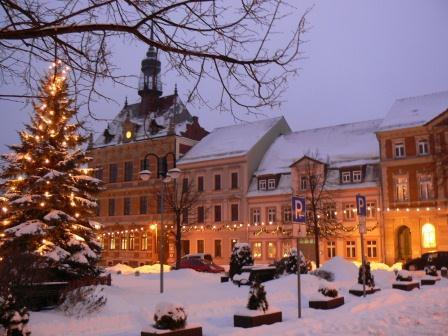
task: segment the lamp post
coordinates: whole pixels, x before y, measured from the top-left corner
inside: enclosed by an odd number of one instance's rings
[[[177,178],[180,174],[181,170],[177,168],[173,168],[167,172],[161,172],[159,166],[160,158],[156,154],[150,153],[145,156],[144,161],[144,165],[143,170],[138,173],[142,181],[147,181],[151,178],[152,172],[147,169],[147,158],[150,156],[154,156],[157,160],[157,177],[162,183],[161,195],[160,212],[161,213],[160,220],[160,237],[159,250],[160,272],[160,293],[162,294],[164,291],[164,271],[163,267],[164,255],[164,203],[166,184],[170,182],[172,178]],[[156,237],[157,235],[157,227],[156,229]]]

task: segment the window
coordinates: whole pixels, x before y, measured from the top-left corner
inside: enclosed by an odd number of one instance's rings
[[[269,224],[275,223],[276,221],[276,208],[272,207],[273,208],[268,208],[268,220]]]
[[[99,167],[96,167],[95,172],[95,178],[100,179],[98,180],[103,180],[103,168],[101,166],[97,166]]]
[[[204,253],[204,240],[197,240],[197,253]]]
[[[133,162],[131,161],[127,161],[126,163],[125,161],[124,172],[124,181],[132,181],[133,177]]]
[[[132,231],[129,235],[129,250],[134,250],[135,248],[135,235]]]
[[[204,190],[204,177],[202,176],[198,176],[197,181],[197,188],[198,192],[203,192]]]
[[[396,177],[395,180],[395,189],[396,201],[407,201],[408,199],[408,178],[406,177]]]
[[[182,180],[182,192],[184,193],[188,191],[189,185],[189,179],[186,177],[185,176]]]
[[[288,257],[291,251],[291,242],[289,241],[282,241],[282,257]]]
[[[327,203],[329,204],[325,204],[324,210],[325,212],[325,216],[329,219],[336,219],[337,212],[336,211],[336,205],[333,203]]]
[[[217,222],[221,222],[221,205],[215,205],[214,208],[214,221]]]
[[[116,248],[116,238],[113,233],[110,240],[110,248],[111,250],[115,250]]]
[[[127,234],[121,236],[121,250],[127,250],[128,248],[128,238]]]
[[[431,223],[427,223],[422,226],[422,242],[423,248],[432,248],[436,247],[436,242],[435,229],[434,225],[430,224]]]
[[[142,232],[141,239],[141,250],[144,251],[148,250],[148,236],[146,232],[144,232],[143,234]]]
[[[221,175],[217,174],[218,175],[214,175],[214,190],[219,191],[217,190],[221,190]]]
[[[403,142],[396,142],[394,146],[394,150],[395,158],[404,158],[405,156],[405,146]]]
[[[238,173],[236,172],[232,172],[231,175],[231,189],[238,189]]]
[[[256,208],[258,209],[252,209],[252,224],[259,224],[261,221],[261,216],[260,209]]]
[[[255,242],[253,245],[253,257],[256,258],[261,258],[262,256],[262,243],[260,242]]]
[[[109,167],[109,181],[110,183],[114,183],[117,182],[117,177],[118,169],[117,164],[110,164]]]
[[[111,216],[115,216],[115,199],[109,199],[108,202],[108,215]]]
[[[276,243],[274,242],[268,242],[268,258],[273,259],[277,258],[276,257]]]
[[[123,199],[123,214],[126,215],[130,215],[131,211],[131,202],[130,198],[127,198],[127,197]]]
[[[308,180],[306,176],[302,176],[300,180],[300,186],[302,191],[306,190],[307,188]]]
[[[367,243],[367,256],[370,258],[376,258],[377,256],[377,241],[375,240],[368,240]]]
[[[203,206],[199,206],[198,208],[197,206],[197,222],[200,223],[204,223],[205,217],[204,208]]]
[[[189,210],[188,208],[184,208],[182,212],[182,224],[188,224],[189,220]]]
[[[214,256],[217,257],[222,257],[222,241],[220,240],[215,240],[214,243]]]
[[[284,223],[288,223],[291,222],[292,218],[291,209],[291,207],[286,207],[284,208],[283,209],[283,221]]]
[[[366,217],[369,218],[375,218],[376,216],[376,210],[377,212],[376,206],[376,202],[367,202],[367,212]]]
[[[342,183],[350,183],[351,181],[351,176],[350,172],[342,172]]]
[[[336,242],[334,241],[327,241],[327,256],[329,259],[335,257],[336,255]]]
[[[190,253],[190,241],[188,240],[183,240],[181,241],[182,249],[182,255],[185,255]]]
[[[148,198],[145,196],[140,196],[139,205],[140,211],[139,209],[140,214],[147,214],[148,212]]]
[[[429,153],[429,148],[428,141],[426,139],[422,139],[417,142],[418,151],[418,155],[428,155]]]
[[[354,241],[346,241],[346,257],[349,258],[355,258],[356,256],[356,242]]]
[[[362,180],[362,172],[359,170],[355,170],[357,171],[353,171],[353,182],[356,183],[360,183]]]
[[[238,204],[231,204],[231,221],[238,221],[239,219],[239,208]]]
[[[418,177],[419,185],[419,194],[420,200],[429,200],[433,198],[433,188],[432,179],[431,175],[422,175]]]
[[[350,204],[345,204],[344,209],[344,218],[347,220],[353,220],[355,217],[355,205],[352,203],[348,203]]]
[[[271,190],[275,189],[276,185],[276,183],[275,179],[268,179],[268,184],[267,186],[269,190]]]
[[[264,178],[263,180],[259,180],[258,183],[258,189],[261,190],[266,190],[266,181]]]

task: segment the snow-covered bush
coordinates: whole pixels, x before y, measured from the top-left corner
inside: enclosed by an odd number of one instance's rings
[[[137,276],[140,276],[140,271],[138,270],[137,271],[136,270],[134,274],[137,278]]]
[[[297,249],[295,248],[291,248],[288,256],[285,263],[285,269],[286,273],[290,274],[294,274],[297,273]],[[308,271],[308,264],[301,250],[300,252],[300,270],[301,274],[306,274]]]
[[[0,297],[0,324],[6,331],[6,336],[29,336],[31,332],[27,325],[29,321],[29,313],[27,308],[17,304],[14,298],[11,294],[7,294],[5,298]]]
[[[447,276],[448,274],[448,268],[446,267],[441,267],[441,275],[443,276]]]
[[[229,277],[232,278],[236,274],[240,274],[243,266],[251,266],[254,262],[251,254],[251,250],[249,244],[245,243],[238,243],[233,247],[232,254],[230,260]]]
[[[327,297],[331,297],[334,298],[338,296],[338,292],[336,288],[327,284],[320,284],[318,291],[319,292],[323,295]]]
[[[425,267],[425,274],[431,276],[438,276],[438,274],[436,266],[432,265],[431,266]]]
[[[374,277],[371,272],[371,269],[370,262],[366,262],[365,265],[365,282],[366,286],[373,288],[375,287]],[[359,284],[363,284],[363,278],[362,263],[360,267],[359,266],[358,282]]]
[[[334,281],[334,273],[321,269],[317,269],[312,271],[311,270],[310,274],[330,282]]]
[[[176,304],[163,302],[157,304],[155,308],[154,319],[155,323],[154,326],[156,329],[171,330],[180,329],[185,327],[187,318],[187,315],[183,306]]]
[[[266,292],[264,286],[259,283],[258,281],[254,281],[251,286],[249,294],[249,298],[247,306],[248,309],[253,310],[261,310],[264,312],[268,309],[269,305],[266,296]]]
[[[401,271],[397,271],[396,277],[396,281],[402,281],[409,282],[413,280],[411,275],[408,271],[404,270],[399,270]]]
[[[65,315],[69,316],[73,316],[77,318],[81,318],[90,315],[95,312],[99,310],[106,304],[107,300],[102,294],[104,288],[97,286],[85,286],[64,292],[61,299],[61,303],[58,308],[59,309],[64,312]]]

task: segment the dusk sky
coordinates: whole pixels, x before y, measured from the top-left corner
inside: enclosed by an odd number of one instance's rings
[[[300,8],[314,7],[308,16],[309,28],[304,38],[308,42],[302,46],[303,59],[297,63],[300,68],[299,76],[292,78],[283,97],[284,103],[274,111],[265,110],[259,111],[267,117],[284,115],[293,130],[305,129],[384,117],[395,99],[422,94],[448,90],[448,0],[384,0],[380,1],[338,0],[322,1],[290,1],[300,4]],[[21,130],[31,111],[31,105],[22,110],[22,104],[0,101],[2,120],[0,127],[1,152],[6,151],[4,145],[18,142],[16,130]],[[116,45],[116,61],[127,73],[138,75],[140,71],[140,63],[147,49],[143,44],[127,45]],[[137,90],[112,87],[106,83],[105,87],[110,95],[117,98],[120,104],[100,102],[95,106],[99,116],[111,119],[119,112],[127,95],[130,104],[138,101]],[[232,116],[207,109],[197,105],[188,105],[191,114],[199,116],[201,124],[209,130],[234,123]],[[172,94],[176,82],[184,102],[187,89],[192,84],[177,79],[174,73],[163,73],[164,94]],[[238,117],[247,120],[252,120],[258,117],[241,112]],[[92,127],[100,132],[106,123],[92,122]],[[205,95],[217,95],[216,85],[211,85]],[[162,67],[167,64],[162,58]],[[288,29],[287,21],[284,29]]]

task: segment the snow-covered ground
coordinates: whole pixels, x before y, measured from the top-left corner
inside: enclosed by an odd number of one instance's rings
[[[336,272],[336,280],[331,283],[345,298],[345,305],[333,310],[316,310],[308,308],[308,299],[316,293],[322,280],[312,275],[302,275],[302,319],[297,319],[297,276],[291,275],[265,283],[269,303],[271,307],[280,309],[283,313],[283,322],[272,325],[249,329],[233,328],[233,313],[242,310],[247,303],[249,286],[238,287],[230,283],[220,283],[219,275],[199,273],[191,270],[172,271],[165,274],[165,294],[159,294],[159,274],[141,272],[139,277],[129,270],[128,274],[113,275],[113,285],[105,288],[104,292],[108,299],[106,306],[99,312],[81,319],[67,317],[57,310],[32,313],[30,326],[33,336],[71,335],[96,336],[113,336],[140,335],[141,330],[152,323],[155,305],[162,301],[181,303],[185,306],[189,323],[202,325],[204,336],[221,335],[417,335],[446,335],[448,328],[448,279],[442,279],[433,286],[424,286],[419,290],[408,292],[392,289],[391,285],[394,281],[394,274],[391,270],[378,269],[373,272],[377,286],[382,291],[364,298],[350,295],[347,290],[356,282],[358,270],[354,264],[337,257],[322,267]],[[424,276],[420,273],[413,273],[414,278],[419,279]]]

